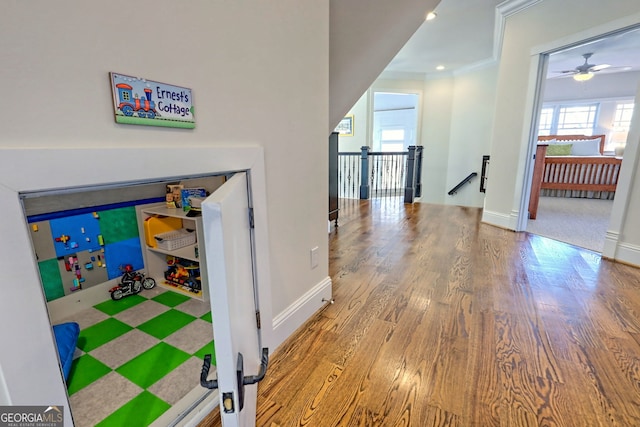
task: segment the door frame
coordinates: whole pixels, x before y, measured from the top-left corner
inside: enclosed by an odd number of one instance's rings
[[[3,368],[0,386],[0,400],[6,404],[64,405],[68,408],[64,413],[66,425],[73,425],[64,381],[58,364],[57,353],[39,277],[38,268],[32,249],[21,201],[22,194],[105,185],[124,185],[183,176],[201,176],[238,171],[250,171],[254,215],[256,256],[255,260],[262,319],[263,346],[273,348],[273,333],[266,189],[264,150],[260,145],[241,145],[203,144],[189,146],[145,145],[125,147],[92,148],[82,147],[0,148],[4,166],[0,170],[0,196],[3,201],[3,219],[0,223],[0,232],[6,241],[12,242],[12,251],[0,257],[0,263],[8,283],[21,284],[5,288],[0,304],[0,322],[13,325],[11,330],[3,333],[0,338],[5,342],[21,342],[12,347],[12,352],[0,352],[0,364]],[[193,420],[203,418],[217,406],[217,400],[190,413]],[[25,384],[38,385],[25,388]]]
[[[548,57],[552,53],[569,48],[579,46],[594,40],[618,34],[640,27],[637,23],[629,26],[588,31],[575,34],[532,49],[530,67],[530,92],[528,108],[526,113],[530,120],[525,120],[524,124],[530,124],[523,138],[527,142],[526,155],[519,207],[516,223],[515,232],[526,231],[528,219],[528,210],[533,172],[535,151],[537,143],[537,127],[539,120],[539,115],[543,100],[544,86]],[[629,144],[629,150],[625,150],[625,155],[622,163],[618,185],[610,219],[610,224],[606,234],[602,257],[616,259],[619,251],[618,244],[628,205],[629,193],[640,153],[633,144]],[[640,115],[638,107],[634,112],[628,137],[629,141],[640,133]],[[640,85],[634,101],[638,106],[640,90]]]

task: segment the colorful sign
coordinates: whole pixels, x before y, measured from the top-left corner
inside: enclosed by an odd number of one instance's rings
[[[115,116],[116,123],[156,126],[186,128],[195,128],[194,108],[192,102],[192,93],[190,89],[117,73],[110,72]]]

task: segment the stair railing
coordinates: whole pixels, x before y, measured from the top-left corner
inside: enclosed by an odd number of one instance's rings
[[[410,146],[406,152],[372,152],[369,147],[363,146],[360,152],[340,152],[338,169],[339,193],[339,198],[358,198],[363,199],[387,197],[404,197],[405,203],[412,203],[415,198],[421,196],[422,146]]]

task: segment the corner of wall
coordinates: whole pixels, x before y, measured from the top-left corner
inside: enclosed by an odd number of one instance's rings
[[[516,226],[518,217],[518,213],[513,211],[510,215],[506,215],[502,213],[491,211],[485,209],[483,212],[481,222],[496,226],[502,228],[510,230],[516,230]]]
[[[608,259],[635,266],[640,268],[640,246],[627,243],[622,243],[618,241],[620,234],[616,232],[608,230],[606,234],[604,247],[602,252],[602,256]]]

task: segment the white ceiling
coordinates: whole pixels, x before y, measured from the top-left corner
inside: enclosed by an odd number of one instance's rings
[[[436,9],[437,19],[424,22],[386,68],[380,77],[385,78],[404,77],[413,73],[433,77],[440,73],[455,72],[493,59],[495,18],[496,6],[505,0],[442,0]],[[561,75],[552,71],[571,70],[584,63],[583,53],[593,53],[588,64],[609,64],[611,69],[599,71],[601,73],[628,71],[618,67],[631,67],[630,70],[640,70],[640,28],[622,35],[614,35],[598,40],[591,41],[585,45],[571,48],[551,55],[548,69],[551,77]],[[436,70],[437,65],[443,65],[446,69],[440,72]]]
[[[592,65],[599,65],[606,64],[611,66],[596,73],[609,73],[633,71],[640,70],[640,27],[621,33],[611,35],[586,42],[578,46],[565,49],[549,56],[549,63],[547,77],[554,78],[573,75],[569,73],[562,73],[574,69],[578,66],[584,64],[585,59],[582,55],[593,54],[587,61]]]

